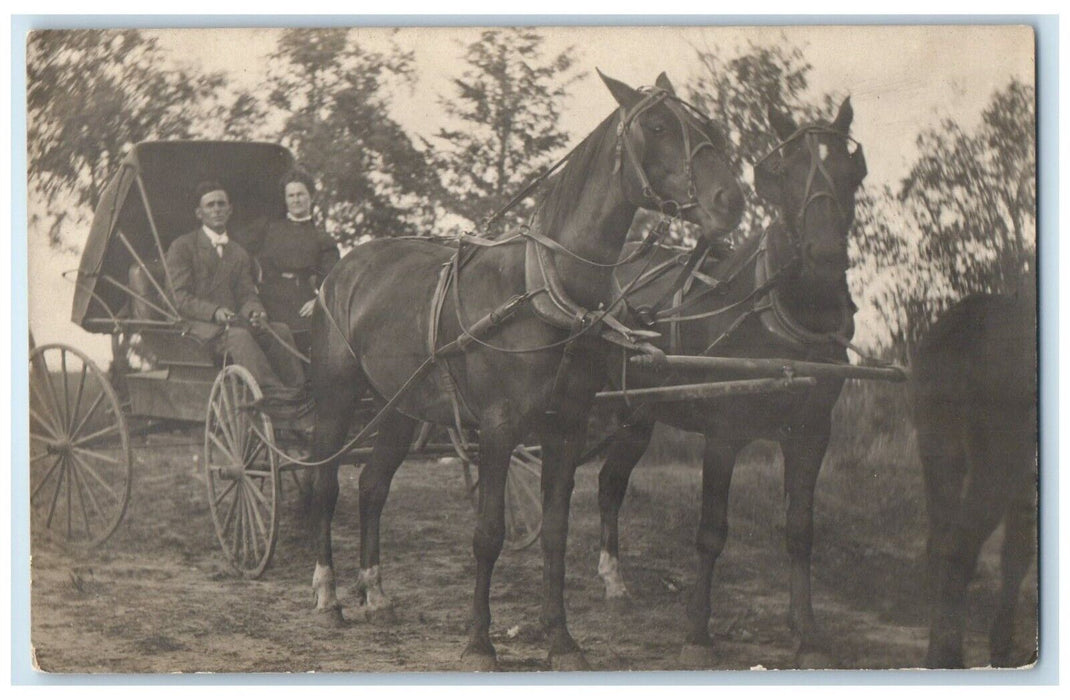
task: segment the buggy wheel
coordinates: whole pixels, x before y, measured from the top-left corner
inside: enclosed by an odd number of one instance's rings
[[[30,493],[33,536],[39,536],[46,532],[69,546],[88,548],[99,546],[112,535],[124,516],[129,501],[133,463],[128,430],[118,397],[104,373],[82,352],[61,344],[51,344],[35,348],[30,355]]]
[[[540,536],[542,524],[541,470],[541,448],[521,445],[513,451],[507,476],[505,494],[505,548],[511,551],[520,551],[532,545]],[[471,460],[462,457],[466,490],[473,509],[478,506],[478,470]]]
[[[249,406],[263,395],[251,373],[239,364],[222,368],[214,383],[208,401],[203,460],[210,508],[217,537],[230,565],[246,578],[257,578],[267,568],[273,555],[278,533],[278,505],[280,485],[279,461],[274,449],[274,433],[271,418]]]

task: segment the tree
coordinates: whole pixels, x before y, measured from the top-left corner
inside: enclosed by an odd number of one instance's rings
[[[1036,181],[1035,140],[1035,93],[1032,87],[1014,79],[1003,89],[996,92],[982,113],[980,124],[972,133],[950,118],[917,136],[919,156],[893,197],[905,226],[881,228],[865,239],[866,252],[892,277],[886,282],[882,312],[893,327],[893,341],[909,350],[941,311],[972,292],[1017,294],[1021,284],[1032,284],[1035,271]]]
[[[426,155],[416,148],[402,127],[390,116],[387,86],[412,80],[411,55],[394,48],[381,52],[362,48],[349,29],[292,29],[284,32],[272,57],[269,75],[269,103],[284,116],[280,139],[295,152],[300,162],[319,179],[318,208],[325,216],[333,235],[342,243],[354,243],[364,237],[426,234],[433,224],[436,184],[429,172]]]
[[[28,90],[27,101],[29,180],[30,190],[38,194],[45,212],[35,211],[35,218],[51,217],[50,238],[54,245],[62,241],[62,221],[78,213],[95,208],[103,189],[130,147],[143,139],[190,138],[201,116],[197,106],[214,97],[224,82],[220,74],[196,76],[181,69],[163,69],[166,57],[155,40],[136,30],[109,31],[91,30],[50,30],[31,33],[28,43]]]
[[[765,45],[752,42],[730,53],[718,48],[695,49],[703,72],[688,86],[689,99],[727,133],[731,168],[743,183],[745,196],[749,203],[743,221],[734,235],[738,239],[745,238],[760,225],[767,225],[773,217],[773,209],[754,194],[750,166],[776,146],[778,141],[767,120],[768,108],[773,107],[793,115],[799,124],[813,119],[822,111],[834,114],[837,104],[830,96],[823,96],[823,111],[805,104],[802,100],[808,86],[808,75],[812,66],[806,61],[801,49],[789,46],[783,36],[780,43]]]
[[[463,59],[468,67],[461,77],[455,79],[456,97],[439,100],[446,116],[459,123],[452,128],[442,128],[436,135],[440,151],[435,162],[444,186],[446,208],[474,223],[486,217],[503,205],[538,173],[549,167],[568,141],[568,135],[559,128],[559,106],[571,85],[584,74],[571,72],[575,61],[573,46],[550,58],[544,57],[542,36],[533,30],[525,28],[495,28],[484,30],[478,40],[467,46]],[[506,226],[526,221],[531,213],[531,201],[519,204],[503,221]]]

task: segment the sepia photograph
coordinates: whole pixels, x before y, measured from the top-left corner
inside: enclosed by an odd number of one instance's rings
[[[1042,650],[1038,548],[1037,43],[1032,25],[962,24],[323,27],[35,29],[25,39],[29,363],[28,430],[24,502],[29,520],[31,664],[45,674],[836,670],[1034,668]]]

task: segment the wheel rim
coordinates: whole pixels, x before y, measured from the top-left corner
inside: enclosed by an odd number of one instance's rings
[[[102,371],[83,353],[67,346],[52,344],[36,348],[30,355],[30,495],[32,532],[35,537],[48,535],[74,547],[93,547],[101,545],[112,535],[124,516],[129,498],[132,473],[132,458],[126,421],[118,397]]]
[[[245,407],[263,396],[254,378],[243,366],[228,366],[217,377],[209,398],[205,433],[204,464],[210,509],[217,537],[231,566],[245,577],[257,577],[266,569],[273,555],[278,527],[277,506],[280,485],[277,454],[269,447],[274,445],[273,427],[269,416]]]
[[[532,545],[538,538],[541,532],[542,520],[541,476],[541,452],[539,448],[520,445],[512,453],[506,480],[505,497],[505,534],[504,547],[511,551],[520,551]],[[475,510],[478,506],[478,493],[479,481],[476,466],[466,459],[462,463],[467,495]]]
[[[519,551],[532,545],[538,538],[541,532],[542,521],[541,472],[541,460],[536,449],[521,445],[515,449],[511,458],[509,470],[506,481],[505,498],[505,547],[513,551]]]

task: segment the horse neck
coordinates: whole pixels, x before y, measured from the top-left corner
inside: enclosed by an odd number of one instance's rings
[[[783,222],[779,220],[773,223],[767,233],[767,248],[771,272],[781,271],[779,280],[776,284],[777,300],[783,310],[789,314],[794,321],[811,332],[820,333],[839,331],[843,323],[844,312],[843,305],[851,303],[849,295],[845,270],[833,280],[817,280],[803,274],[801,262],[794,258],[798,251],[792,251],[788,240],[791,235]]]
[[[540,234],[559,243],[572,254],[553,252],[551,257],[565,290],[574,301],[587,308],[594,308],[609,300],[612,268],[592,265],[582,260],[609,266],[618,260],[637,207],[628,202],[622,190],[620,172],[615,169],[616,152],[610,118],[588,136],[589,142],[566,165],[539,206],[535,227]]]

